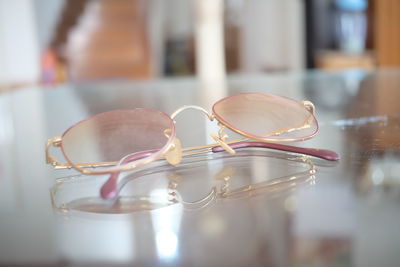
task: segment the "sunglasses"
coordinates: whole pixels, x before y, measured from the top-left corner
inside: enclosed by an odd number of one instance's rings
[[[84,174],[110,174],[110,177],[100,190],[101,196],[106,199],[114,198],[117,193],[117,182],[120,172],[132,170],[163,158],[174,167],[182,161],[182,157],[204,153],[215,153],[225,151],[231,154],[235,154],[235,149],[256,147],[271,149],[312,156],[326,160],[335,161],[339,160],[339,155],[333,151],[321,149],[299,147],[281,144],[280,143],[306,140],[316,135],[318,131],[318,125],[315,115],[315,107],[311,102],[307,101],[298,102],[288,98],[276,95],[257,93],[243,93],[223,98],[214,104],[210,113],[200,106],[184,106],[175,111],[171,116],[160,111],[143,108],[124,110],[114,110],[98,114],[77,123],[69,128],[60,136],[49,139],[46,145],[46,162],[57,169],[73,168]],[[175,119],[178,114],[187,109],[195,109],[205,114],[210,121],[217,121],[219,126],[218,133],[210,133],[211,137],[215,140],[214,144],[183,148],[180,141],[176,136]],[[66,162],[62,163],[49,153],[52,146],[60,149]],[[236,139],[229,139],[226,128],[242,136]]]

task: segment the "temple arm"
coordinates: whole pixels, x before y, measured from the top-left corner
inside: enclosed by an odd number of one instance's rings
[[[338,161],[340,158],[339,154],[333,151],[323,149],[307,148],[300,147],[280,144],[264,142],[241,141],[243,142],[230,143],[229,146],[234,149],[247,148],[255,147],[271,149],[289,152],[303,154],[331,161]],[[212,152],[216,153],[217,152],[221,152],[226,150],[223,147],[219,146],[212,147]]]
[[[247,148],[257,147],[277,150],[308,155],[319,158],[331,161],[338,161],[340,158],[339,154],[333,151],[322,149],[306,148],[294,146],[273,143],[263,142],[242,141],[238,142],[230,143],[229,146],[234,149]],[[120,172],[116,172],[111,174],[109,179],[107,181],[102,187],[100,191],[101,197],[105,199],[111,199],[117,196],[117,184],[119,173]],[[128,155],[118,163],[121,165],[147,157],[156,151],[155,150],[151,151],[139,152]],[[225,151],[225,148],[219,146],[215,146],[210,149],[214,153]],[[204,151],[199,151],[200,152],[197,154],[204,153]]]

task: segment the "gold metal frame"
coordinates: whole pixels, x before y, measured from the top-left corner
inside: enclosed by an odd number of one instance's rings
[[[161,158],[155,160],[166,159],[171,165],[175,165],[179,164],[184,156],[201,154],[211,152],[211,149],[216,146],[222,146],[229,154],[234,154],[235,150],[228,145],[236,142],[254,140],[264,142],[276,142],[276,139],[264,138],[255,138],[254,136],[250,136],[244,132],[229,126],[218,120],[214,114],[210,113],[200,106],[188,105],[180,108],[173,112],[171,116],[172,120],[183,111],[189,109],[194,109],[200,111],[207,116],[210,121],[217,120],[220,128],[217,134],[211,133],[209,134],[217,143],[211,144],[182,148],[179,139],[175,137],[174,141],[167,149]],[[91,171],[90,168],[96,168],[101,167],[114,166],[119,163],[115,161],[111,162],[104,162],[82,163],[72,164],[60,161],[50,153],[51,147],[60,148],[62,143],[62,136],[57,136],[47,140],[45,149],[46,159],[46,163],[52,165],[56,169],[69,169],[73,168],[85,174],[98,174],[98,172]],[[276,135],[308,128],[315,115],[315,107],[311,101],[301,101],[300,103],[310,112],[310,116],[305,120],[303,124],[292,128],[281,129],[273,132],[267,133],[264,135]],[[229,136],[224,132],[225,128],[244,136],[243,138],[227,140]],[[301,140],[305,140],[313,137],[316,134],[300,139]],[[285,139],[284,141],[299,141],[299,139]],[[129,170],[136,168],[137,166],[133,165]],[[146,165],[154,160],[145,163]]]

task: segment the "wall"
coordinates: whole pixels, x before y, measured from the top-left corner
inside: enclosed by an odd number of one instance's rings
[[[14,0],[12,1],[0,1],[0,84],[19,82],[30,82],[36,80],[39,76],[39,50],[37,34],[35,23],[35,18],[33,1],[29,0]]]

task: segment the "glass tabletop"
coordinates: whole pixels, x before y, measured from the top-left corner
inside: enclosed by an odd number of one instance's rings
[[[104,81],[26,88],[0,95],[0,265],[75,266],[303,266],[399,266],[400,234],[398,230],[400,191],[400,69],[385,69],[369,73],[355,72],[333,73],[309,72],[300,74],[234,75],[229,77],[224,89],[209,89],[193,78],[168,79],[155,81]],[[104,175],[82,175],[73,170],[55,170],[45,163],[45,143],[48,138],[59,136],[71,125],[94,114],[110,110],[143,107],[160,110],[169,114],[183,105],[199,105],[209,111],[213,103],[220,98],[242,92],[265,92],[284,96],[299,100],[309,100],[314,103],[320,130],[316,137],[293,145],[333,150],[341,155],[339,162],[329,162],[311,157],[264,149],[240,149],[234,156],[227,153],[187,157],[175,168],[162,160],[126,174],[119,181],[119,198],[109,201],[99,198],[99,188],[108,177]],[[210,133],[218,131],[216,125],[208,122],[204,115],[195,111],[189,111],[176,118],[177,134],[185,147],[211,143]]]

